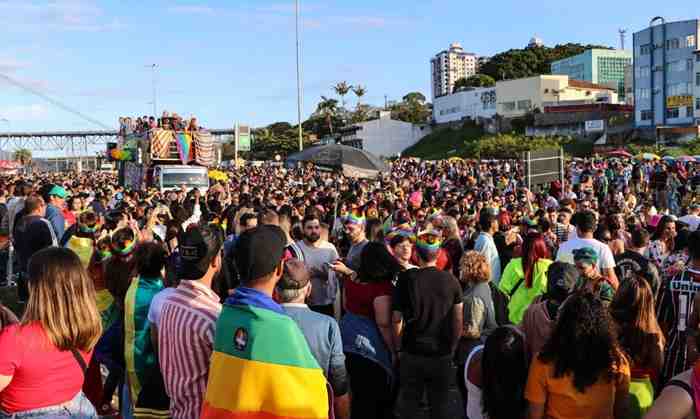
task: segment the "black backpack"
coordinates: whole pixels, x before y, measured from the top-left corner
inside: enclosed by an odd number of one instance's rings
[[[508,305],[510,300],[510,297],[499,289],[493,282],[489,282],[490,291],[492,300],[494,305],[495,317],[496,321],[499,326],[507,325],[511,323],[509,319]]]

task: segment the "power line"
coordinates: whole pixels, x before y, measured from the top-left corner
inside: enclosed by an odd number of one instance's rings
[[[12,78],[6,74],[0,73],[0,78],[5,80],[9,83],[21,89],[29,92],[60,108],[65,111],[75,115],[95,125],[107,130],[111,130],[114,128],[92,118],[64,104],[57,100],[52,98],[30,86]]]

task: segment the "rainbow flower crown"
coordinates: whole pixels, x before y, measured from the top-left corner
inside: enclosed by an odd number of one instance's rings
[[[366,218],[364,214],[363,213],[356,210],[354,210],[346,216],[344,221],[345,223],[360,224],[365,224],[366,220]]]

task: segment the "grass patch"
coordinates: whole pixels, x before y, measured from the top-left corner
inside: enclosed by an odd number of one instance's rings
[[[465,141],[481,138],[484,134],[480,127],[470,126],[464,126],[458,129],[442,128],[437,130],[428,135],[412,146],[403,151],[402,156],[409,157],[417,157],[428,160],[434,160],[448,158],[454,156],[459,156],[463,155],[465,148]]]

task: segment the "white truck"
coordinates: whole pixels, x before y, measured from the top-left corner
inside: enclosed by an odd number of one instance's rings
[[[189,191],[197,187],[203,194],[207,192],[209,185],[208,168],[201,166],[177,165],[157,165],[153,167],[152,185],[162,191],[177,189],[183,186]]]

